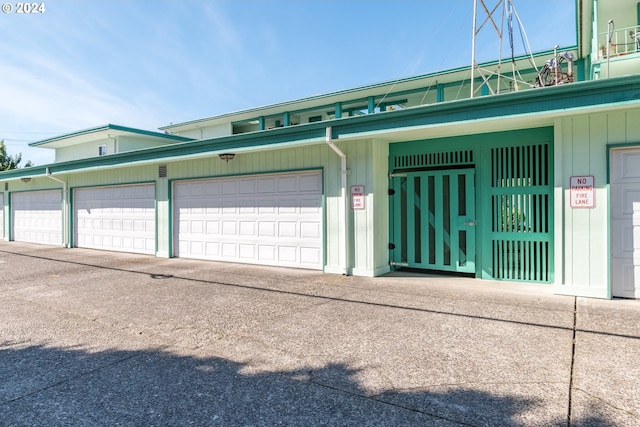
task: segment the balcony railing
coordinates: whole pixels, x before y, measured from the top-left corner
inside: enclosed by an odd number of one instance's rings
[[[640,53],[640,26],[635,26],[612,30],[611,33],[607,32],[599,33],[598,38],[598,59],[603,59],[616,57],[631,54]]]

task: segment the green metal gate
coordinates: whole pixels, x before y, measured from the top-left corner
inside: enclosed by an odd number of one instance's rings
[[[500,280],[528,281],[550,283],[553,279],[553,194],[552,165],[550,145],[545,143],[500,147],[496,147],[487,152],[490,156],[486,161],[491,164],[491,185],[487,189],[492,203],[486,216],[491,218],[491,226],[484,252],[492,254],[491,277]]]
[[[392,264],[414,268],[475,273],[475,170],[471,168],[461,169],[415,171],[391,174],[392,214],[392,239],[391,250]]]
[[[554,283],[554,191],[553,128],[549,127],[396,143],[389,146],[390,195],[390,261],[392,265],[422,269],[472,273],[484,279],[541,283]]]

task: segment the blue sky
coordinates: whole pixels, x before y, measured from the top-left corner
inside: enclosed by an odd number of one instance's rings
[[[128,0],[46,0],[44,14],[0,13],[0,139],[4,139],[10,154],[23,153],[23,157],[41,165],[54,161],[51,150],[26,147],[29,142],[109,123],[151,130],[165,125],[415,75],[471,64],[473,0]],[[554,45],[567,46],[575,45],[574,0],[513,0],[534,51],[552,49]],[[483,29],[476,53],[481,61],[499,57],[497,37]],[[524,52],[518,33],[516,47],[520,54]],[[484,0],[491,8],[498,0]]]

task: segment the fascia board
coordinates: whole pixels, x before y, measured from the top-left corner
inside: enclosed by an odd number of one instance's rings
[[[78,140],[89,135],[94,136],[96,140],[108,137],[110,132],[114,135],[146,136],[156,138],[183,142],[192,140],[194,139],[157,132],[133,128],[111,124],[101,126],[85,129],[35,142],[28,144],[31,147],[38,147],[46,145],[50,145],[57,142]]]
[[[103,156],[48,165],[52,173],[64,173],[90,169],[146,163],[155,163],[193,157],[201,157],[227,151],[258,151],[283,145],[301,145],[324,140],[326,127],[331,125],[334,139],[344,139],[359,135],[379,133],[391,130],[462,123],[471,121],[542,115],[554,112],[582,112],[590,110],[613,108],[618,105],[640,106],[640,75],[576,83],[568,85],[463,100],[355,117],[346,118],[236,135],[213,139],[193,141]],[[0,172],[0,180],[45,174],[45,166]]]
[[[435,79],[470,71],[470,66],[463,66],[446,70],[371,84],[345,90],[319,95],[232,112],[159,127],[160,130],[171,130],[175,131],[193,129],[201,127],[208,122],[212,124],[230,119],[234,122],[261,116],[271,116],[288,110],[295,111],[302,109],[320,108],[331,103],[353,101],[355,95],[357,99],[365,99],[369,93],[360,93],[378,89],[382,90],[387,87],[401,87],[407,84],[423,80]],[[554,54],[554,49],[535,53],[534,58],[544,57]],[[481,63],[478,67],[483,68],[497,65],[500,61],[494,60]],[[577,51],[577,46],[558,48],[558,51]],[[521,55],[514,58],[515,62],[527,60],[529,55]],[[454,81],[469,80],[468,74],[466,77],[455,76]],[[323,100],[323,104],[316,104],[318,100]],[[480,81],[479,76],[476,80]]]

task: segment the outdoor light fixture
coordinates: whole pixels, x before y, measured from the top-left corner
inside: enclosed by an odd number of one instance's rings
[[[233,153],[221,153],[220,155],[219,153],[219,158],[227,162],[235,157],[235,154]]]
[[[21,181],[25,183],[27,183],[31,181],[31,178],[29,177],[24,177],[20,178]]]

